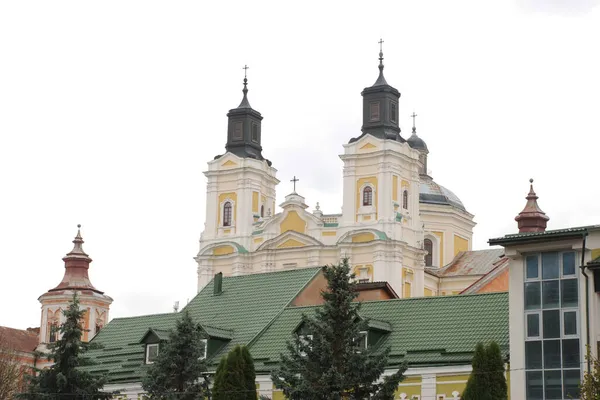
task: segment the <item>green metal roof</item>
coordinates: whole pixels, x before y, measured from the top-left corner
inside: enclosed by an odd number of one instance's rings
[[[578,227],[555,230],[547,230],[543,232],[527,232],[505,235],[504,237],[489,239],[488,243],[491,245],[502,245],[514,243],[519,243],[533,241],[540,241],[555,240],[579,237],[588,232],[589,229],[597,228],[599,226],[586,226],[582,227]]]
[[[213,293],[213,281],[209,282],[183,310],[188,310],[195,322],[200,323],[209,336],[231,340],[209,360],[209,369],[213,370],[222,355],[227,353],[234,344],[247,344],[287,306],[296,296],[315,276],[321,268],[305,268],[300,269],[223,278],[222,293],[215,297]],[[144,346],[138,342],[150,328],[157,330],[168,330],[174,328],[178,313],[169,313],[126,318],[114,318],[92,341],[101,345],[104,349],[92,350],[87,355],[97,364],[84,368],[94,373],[108,373],[109,382],[132,382],[139,381],[147,368],[144,364]]]
[[[470,364],[475,345],[480,341],[495,340],[500,346],[505,356],[508,352],[509,342],[508,317],[508,293],[493,293],[487,294],[414,298],[391,300],[364,302],[360,311],[361,316],[387,322],[392,330],[376,346],[381,349],[391,347],[389,365],[396,365],[406,360],[413,366],[425,365]],[[286,351],[285,342],[291,339],[303,313],[311,315],[318,307],[289,307],[251,344],[250,349],[257,371],[267,372],[272,370],[278,362],[280,353]]]

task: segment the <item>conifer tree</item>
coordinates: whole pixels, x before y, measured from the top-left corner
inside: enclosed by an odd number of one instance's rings
[[[508,396],[508,388],[505,375],[504,360],[503,360],[500,348],[496,342],[492,341],[486,348],[486,358],[490,396],[491,400],[507,400]]]
[[[227,357],[222,358],[216,372],[213,390],[213,400],[256,400],[257,398],[255,379],[255,373],[253,361],[248,350],[245,346],[241,346],[237,345],[228,353]]]
[[[596,400],[600,399],[600,360],[592,356],[589,344],[586,348],[586,359],[590,364],[590,370],[584,372],[584,376],[580,386],[580,391],[579,396],[581,400]],[[574,394],[573,397],[577,397]]]
[[[96,377],[78,368],[90,364],[89,360],[84,357],[85,352],[92,346],[81,341],[81,336],[83,332],[82,323],[85,311],[80,309],[78,297],[75,293],[67,310],[62,312],[66,321],[60,325],[59,331],[61,335],[60,339],[49,346],[51,353],[47,358],[55,363],[47,369],[36,370],[36,376],[29,377],[30,381],[28,391],[19,397],[29,399],[54,399],[83,400],[108,399],[112,397],[112,393],[106,393],[101,391],[106,379],[100,377]]]
[[[375,355],[370,348],[360,348],[361,332],[367,331],[367,321],[359,317],[360,303],[354,301],[358,295],[348,262],[345,258],[339,265],[323,267],[323,273],[327,281],[327,289],[321,294],[324,300],[324,305],[316,310],[314,315],[303,315],[301,324],[303,335],[296,335],[294,341],[287,344],[288,354],[282,354],[279,369],[273,372],[272,377],[275,386],[283,391],[288,400],[331,400],[348,399],[352,400],[375,399],[383,400],[392,399],[407,366],[402,364],[395,373],[384,378],[382,382],[378,382],[385,369],[390,348],[385,349]]]
[[[476,346],[475,352],[472,361],[472,371],[467,383],[465,390],[462,396],[462,400],[490,400],[492,399],[490,394],[487,370],[486,351],[484,344],[480,342]]]
[[[157,399],[191,400],[202,399],[209,394],[205,363],[203,357],[206,351],[203,341],[204,335],[201,327],[193,322],[187,310],[182,313],[181,318],[177,320],[175,330],[170,333],[169,340],[162,343],[156,360],[150,367],[142,385],[150,398]]]

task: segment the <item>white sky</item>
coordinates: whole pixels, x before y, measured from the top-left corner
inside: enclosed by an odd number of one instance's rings
[[[598,171],[600,88],[600,8],[597,0],[421,1],[220,2],[126,1],[0,1],[0,325],[22,328],[40,325],[38,296],[59,283],[64,272],[62,257],[70,250],[77,223],[83,224],[84,248],[94,260],[89,274],[95,286],[114,298],[111,317],[170,311],[176,299],[183,305],[196,293],[196,255],[205,212],[205,163],[225,150],[227,112],[241,101],[244,63],[249,65],[249,100],[263,115],[263,153],[279,171],[278,201],[291,191],[289,180],[294,174],[300,177],[298,189],[312,208],[318,200],[324,212],[335,213],[341,210],[342,144],[361,133],[361,90],[376,81],[378,40],[383,37],[387,81],[401,91],[400,109],[404,138],[410,136],[410,112],[417,111],[417,130],[430,148],[429,166],[436,181],[454,191],[476,218],[474,249],[487,248],[487,239],[516,231],[515,215],[524,207],[529,178],[533,176],[542,208],[551,217],[549,228],[600,223]]]

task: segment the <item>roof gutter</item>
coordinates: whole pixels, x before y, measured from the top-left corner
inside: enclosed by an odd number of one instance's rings
[[[585,263],[585,259],[586,241],[588,234],[587,229],[583,234],[583,242],[581,254],[581,262],[580,269],[582,274],[585,278],[585,292],[586,314],[586,344],[589,349],[590,343],[590,317],[589,312],[590,308],[589,299],[589,277],[585,271],[586,266]],[[587,364],[588,372],[591,371],[591,360],[587,356]]]

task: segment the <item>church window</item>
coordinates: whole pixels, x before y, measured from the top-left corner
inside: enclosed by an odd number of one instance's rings
[[[259,140],[258,126],[257,124],[253,124],[252,127],[252,141],[253,141],[257,143],[259,142]]]
[[[379,121],[380,119],[380,102],[370,103],[370,121]]]
[[[371,206],[373,201],[373,197],[372,188],[369,186],[368,186],[363,189],[363,206]]]
[[[233,139],[238,140],[242,140],[243,138],[243,122],[235,122],[234,127],[233,135]]]
[[[394,102],[393,101],[390,105],[390,120],[393,122],[397,122],[397,104]]]
[[[158,356],[159,346],[158,342],[154,344],[147,344],[146,347],[146,364],[151,364],[155,362]]]
[[[223,207],[223,226],[231,226],[232,222],[232,207],[231,202],[226,202]]]
[[[408,191],[406,190],[404,190],[402,199],[403,209],[409,210],[408,209]]]
[[[260,214],[261,218],[264,218],[264,205],[261,205]]]
[[[431,239],[425,239],[424,242],[424,249],[427,253],[425,256],[425,265],[428,266],[432,266],[433,256],[433,243]]]

